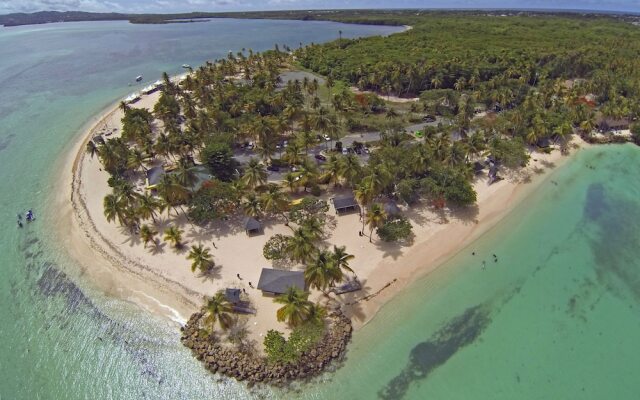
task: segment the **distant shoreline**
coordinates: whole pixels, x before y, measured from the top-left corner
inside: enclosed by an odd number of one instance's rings
[[[329,21],[343,23],[367,25],[408,26],[406,22],[414,12],[438,14],[445,14],[488,15],[501,16],[505,14],[522,13],[531,15],[540,14],[549,16],[558,15],[582,15],[623,18],[629,18],[640,23],[640,13],[631,11],[599,10],[559,9],[452,9],[440,8],[442,9],[403,9],[390,11],[385,9],[312,10],[223,12],[215,13],[200,12],[165,14],[97,13],[78,11],[42,11],[30,13],[15,13],[0,15],[0,25],[6,27],[12,27],[64,22],[128,21],[133,24],[161,24],[207,22],[207,19],[220,18],[251,19],[268,19],[318,21]]]

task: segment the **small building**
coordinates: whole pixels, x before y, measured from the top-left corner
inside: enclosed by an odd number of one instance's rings
[[[359,206],[353,195],[350,195],[333,199],[333,203],[335,210],[337,214],[349,212],[358,210]]]
[[[485,169],[485,165],[482,162],[476,161],[473,166],[474,170],[474,172],[477,176],[477,174],[481,174],[484,169]]]
[[[603,117],[597,120],[597,125],[600,130],[604,132],[607,132],[615,130],[622,130],[629,129],[630,124],[628,120],[624,118],[620,119],[617,119],[609,117]]]
[[[260,222],[254,218],[252,217],[246,217],[244,221],[244,228],[247,235],[260,234],[262,233],[262,226]]]
[[[293,271],[279,270],[268,268],[263,268],[258,283],[257,288],[265,293],[270,294],[277,295],[285,293],[290,287],[295,287],[301,290],[306,290],[304,275],[304,271]]]
[[[240,297],[241,291],[240,289],[234,288],[226,288],[225,291],[225,297],[227,301],[233,305],[239,304],[241,301]]]
[[[536,146],[540,148],[549,148],[551,145],[551,140],[547,137],[539,139],[536,143]]]
[[[162,166],[156,166],[147,170],[146,175],[146,186],[147,190],[155,189],[162,179],[166,172]]]
[[[400,215],[401,211],[395,201],[390,200],[385,203],[383,208],[388,217],[394,217]]]

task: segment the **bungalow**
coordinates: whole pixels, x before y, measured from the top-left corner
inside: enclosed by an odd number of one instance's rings
[[[621,119],[617,119],[609,117],[602,117],[597,120],[597,125],[600,130],[604,132],[607,132],[615,130],[622,130],[629,129],[630,124],[628,119],[623,118]]]
[[[389,200],[384,205],[384,210],[388,217],[395,217],[401,214],[401,211],[395,201]]]
[[[286,292],[291,287],[295,287],[301,290],[306,290],[304,275],[304,271],[293,271],[279,270],[267,268],[263,268],[258,283],[257,288],[266,294],[278,295]]]
[[[146,186],[147,190],[151,190],[155,189],[160,182],[162,178],[166,172],[162,166],[155,166],[146,171]]]
[[[247,235],[260,234],[262,233],[262,226],[260,222],[254,218],[250,217],[246,217],[244,221],[244,225],[245,231]]]
[[[336,214],[345,213],[351,211],[355,211],[359,209],[358,203],[357,202],[352,194],[346,196],[338,198],[333,198],[333,203]]]

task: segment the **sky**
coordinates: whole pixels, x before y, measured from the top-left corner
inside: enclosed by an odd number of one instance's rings
[[[640,0],[0,0],[0,14],[16,12],[30,12],[46,10],[68,11],[73,10],[100,12],[160,13],[201,11],[232,11],[255,10],[363,8],[492,8],[564,9],[628,11],[640,12]]]

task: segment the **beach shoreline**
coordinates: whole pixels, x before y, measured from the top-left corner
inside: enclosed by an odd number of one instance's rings
[[[107,294],[138,304],[141,308],[182,325],[191,314],[199,310],[204,296],[212,294],[212,283],[193,280],[191,271],[177,273],[167,266],[150,265],[148,251],[129,242],[114,224],[105,224],[101,209],[97,205],[100,201],[87,202],[86,185],[93,185],[90,196],[102,197],[105,193],[94,193],[93,189],[106,186],[106,172],[101,175],[105,182],[96,182],[101,176],[95,171],[99,163],[84,152],[86,144],[108,120],[118,119],[118,101],[105,108],[97,117],[90,118],[77,136],[77,140],[62,160],[58,182],[65,189],[57,193],[54,200],[59,213],[56,218],[59,239],[70,254],[83,268],[82,273]],[[374,318],[379,309],[415,280],[427,276],[492,228],[511,212],[525,196],[545,181],[550,173],[573,156],[562,156],[558,150],[549,154],[534,154],[529,167],[531,179],[507,178],[488,187],[484,181],[474,183],[478,193],[477,214],[471,217],[450,215],[448,223],[434,222],[435,214],[424,207],[406,210],[406,215],[413,221],[423,221],[425,225],[413,226],[417,240],[409,247],[392,246],[378,242],[373,244],[375,251],[355,235],[359,223],[356,215],[338,217],[340,222],[334,234],[337,243],[346,244],[349,251],[357,256],[353,263],[364,288],[363,292],[342,296],[337,300],[342,306],[346,315],[352,318],[354,330],[358,330]],[[256,297],[257,309],[266,309],[257,319],[255,330],[251,336],[260,341],[266,329],[271,328],[275,307],[269,298]],[[232,276],[236,273],[251,277],[247,268],[259,269],[257,264],[266,264],[265,260],[246,263],[251,265],[233,265],[234,258],[217,251],[214,256]],[[231,245],[239,241],[239,250],[246,246],[246,239],[236,232],[234,236],[215,236],[215,241],[222,250],[228,240]],[[136,107],[152,107],[158,96],[150,95],[142,98]],[[231,282],[227,276],[216,284],[243,286],[244,282]],[[175,258],[176,254],[167,254],[161,258]],[[254,243],[260,254],[263,246]],[[267,228],[275,233],[279,227]]]

